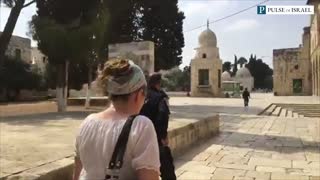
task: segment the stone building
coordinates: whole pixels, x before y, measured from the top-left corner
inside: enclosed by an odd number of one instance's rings
[[[37,67],[38,67],[41,73],[43,74],[45,71],[46,66],[48,58],[47,60],[47,57],[43,54],[42,54],[40,50],[36,47],[32,47],[31,55],[32,59],[32,64]]]
[[[7,56],[9,56],[20,59],[29,63],[32,63],[31,54],[31,41],[30,39],[17,36],[15,36],[13,35],[10,40],[6,53]],[[1,36],[2,32],[0,32],[0,34]]]
[[[219,50],[217,46],[217,41],[215,33],[209,29],[209,25],[206,30],[201,33],[199,37],[199,47],[195,49],[196,53],[195,57],[191,61],[191,96],[217,97],[220,97],[222,94],[221,82],[222,66],[222,61],[219,55]]]
[[[320,1],[318,0],[308,0],[307,3],[309,5],[314,5],[315,9],[314,10],[314,15],[311,15],[310,25],[311,29],[311,42],[310,53],[311,59],[312,79],[312,94],[318,96],[320,96]]]
[[[277,49],[273,50],[273,54],[274,80],[274,94],[282,96],[301,95],[311,95],[312,91],[311,85],[312,83],[311,69],[310,56],[310,27],[305,27],[304,32],[302,36],[302,45],[297,48]]]
[[[138,42],[122,43],[109,45],[109,58],[113,58],[121,56],[131,59],[138,65],[140,66],[145,73],[145,74],[149,74],[154,72],[154,65],[155,61],[154,50],[154,43],[150,41],[141,41],[143,42]]]

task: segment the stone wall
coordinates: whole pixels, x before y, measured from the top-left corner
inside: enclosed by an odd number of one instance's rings
[[[109,58],[115,58],[113,57],[123,56],[132,60],[138,65],[141,67],[144,72],[149,74],[154,72],[154,65],[155,61],[154,50],[154,43],[150,41],[141,41],[143,42],[138,42],[122,43],[109,45]]]
[[[310,24],[311,28],[311,46],[310,51],[311,59],[312,79],[312,94],[316,96],[320,96],[320,3],[315,1],[310,1],[310,5],[311,4],[315,6],[315,14],[311,16]]]
[[[210,96],[216,97],[220,97],[222,94],[221,79],[221,75],[220,78],[220,87],[219,84],[219,79],[218,70],[221,70],[222,73],[222,62],[221,60],[203,59],[193,59],[191,62],[191,96],[197,96],[202,97],[200,96],[207,97],[212,97]],[[199,69],[209,69],[209,86],[199,86],[199,75],[198,73]]]
[[[32,63],[31,54],[31,41],[30,39],[17,36],[12,36],[8,46],[8,48],[6,52],[6,55],[14,57],[16,57],[16,50],[20,51],[21,53],[21,59],[29,63]],[[0,31],[0,35],[2,34]]]
[[[274,77],[273,75],[274,83],[274,91],[276,95],[284,96],[297,95],[311,95],[312,90],[311,87],[312,78],[311,75],[311,68],[309,47],[310,41],[310,28],[304,28],[304,33],[302,37],[303,42],[303,46],[297,48],[277,49],[273,50],[273,55]],[[294,93],[293,81],[297,79],[302,79],[302,93]]]
[[[39,68],[40,72],[43,73],[45,72],[45,70],[47,62],[47,57],[43,54],[41,52],[37,47],[33,47],[31,53],[32,53],[31,57],[32,55],[32,61],[33,65],[34,65]]]

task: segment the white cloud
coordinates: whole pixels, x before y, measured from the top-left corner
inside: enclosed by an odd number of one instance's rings
[[[226,27],[225,31],[238,31],[249,30],[254,29],[260,26],[259,22],[257,20],[253,19],[241,19],[239,20],[234,23],[230,23],[230,26]]]

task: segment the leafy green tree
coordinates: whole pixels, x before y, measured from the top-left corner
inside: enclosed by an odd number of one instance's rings
[[[0,6],[2,2],[3,3],[10,8],[11,8],[11,11],[4,29],[2,34],[0,36],[0,67],[2,66],[5,59],[5,53],[7,49],[13,32],[19,16],[23,8],[25,8],[34,3],[35,3],[36,0],[32,0],[28,2],[25,1],[27,0],[4,0],[2,1],[0,0]]]
[[[105,38],[105,43],[101,51],[107,56],[108,52],[108,44],[117,43],[123,43],[133,41],[153,41],[155,44],[155,72],[161,69],[166,70],[170,69],[181,64],[182,60],[182,48],[184,47],[183,26],[183,19],[185,18],[183,12],[180,12],[177,5],[178,1],[176,0],[140,0],[134,1],[120,0],[116,1],[112,0],[105,0],[106,6],[110,15],[110,24],[107,28],[107,32]]]
[[[237,65],[238,67],[238,59],[236,55],[235,56],[234,60],[233,69],[231,75],[233,78],[235,76],[238,69]]]
[[[40,87],[41,83],[41,76],[37,71],[33,70],[31,65],[22,60],[8,57],[5,57],[4,65],[0,72],[0,89],[4,90],[6,93],[7,99],[10,101],[16,100],[17,97],[22,89],[37,89]]]
[[[48,1],[37,0],[37,15],[34,16],[30,25],[33,38],[38,41],[38,47],[43,53],[47,55],[50,65],[55,66],[56,75],[57,75],[56,83],[57,85],[58,111],[64,111],[66,107],[67,88],[66,87],[68,83],[68,64],[87,63],[90,68],[93,63],[93,58],[90,58],[91,54],[99,54],[101,48],[101,44],[104,40],[105,30],[107,26],[107,19],[108,17],[105,5],[99,0],[86,1],[84,0],[71,0],[67,1],[59,0],[46,0]]]
[[[238,62],[239,65],[240,63],[240,68],[242,68],[244,64],[245,64],[249,61],[245,58],[244,57],[240,57],[237,62]]]
[[[223,63],[223,72],[227,71],[228,72],[230,73],[231,71],[231,66],[232,66],[231,62],[227,61]]]
[[[268,65],[264,63],[262,59],[256,59],[256,56],[251,55],[250,59],[249,57],[249,63],[245,66],[247,67],[254,78],[254,84],[255,88],[270,89],[272,89],[272,79],[273,71]]]
[[[190,66],[185,66],[182,70],[176,67],[177,68],[173,68],[167,72],[164,76],[163,81],[163,87],[168,91],[190,91]]]
[[[185,17],[183,12],[179,11],[178,4],[178,0],[141,0],[141,4],[138,5],[139,9],[139,13],[137,15],[142,17],[137,22],[139,25],[138,33],[139,39],[144,40],[149,40],[155,42],[155,72],[161,69],[166,70],[182,64],[182,48],[184,47],[183,24],[183,20]]]

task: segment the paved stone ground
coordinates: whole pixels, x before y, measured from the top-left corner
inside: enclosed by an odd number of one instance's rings
[[[223,115],[221,118],[221,130],[220,135],[196,146],[188,152],[176,160],[176,170],[179,180],[222,179],[238,180],[257,179],[272,179],[282,180],[305,179],[320,179],[320,119],[314,118],[305,118],[301,119],[248,115]]]
[[[0,121],[0,178],[15,173],[20,172],[70,156],[73,153],[75,136],[78,128],[83,119],[90,113],[104,109],[100,107],[97,107],[87,110],[77,107],[69,107],[70,112],[62,113],[55,113],[53,112],[20,116],[2,117]],[[194,114],[191,109],[185,111],[181,113],[173,107],[174,112],[173,113],[169,125],[169,129],[179,128],[197,120],[207,117],[207,114]]]
[[[176,161],[179,179],[252,179],[256,177],[256,179],[279,179],[306,178],[319,176],[320,157],[319,148],[319,134],[320,120],[308,118],[296,119],[255,116],[271,103],[320,103],[320,99],[316,97],[274,97],[270,94],[252,94],[249,111],[244,111],[242,99],[202,98],[172,97],[170,101],[172,112],[176,119],[170,123],[170,128],[178,127],[187,123],[217,112],[222,114],[221,127],[221,132],[218,137],[198,145]],[[76,107],[69,107],[70,112],[61,114],[53,113],[56,109],[53,103],[43,102],[39,103],[12,105],[0,105],[0,177],[59,159],[72,153],[74,136],[79,125],[88,112]],[[94,108],[89,111],[95,111],[102,108]],[[7,117],[19,115],[19,117]]]

